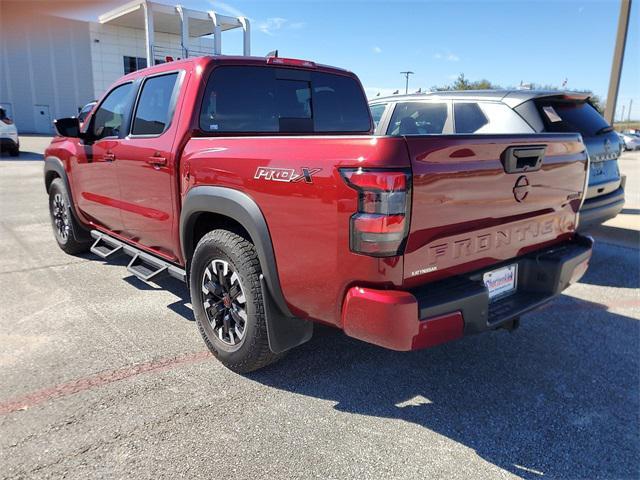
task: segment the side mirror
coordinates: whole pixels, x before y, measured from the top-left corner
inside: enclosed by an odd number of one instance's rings
[[[56,131],[58,135],[65,137],[76,138],[80,138],[81,135],[80,130],[80,124],[79,120],[75,117],[68,117],[54,120],[54,126]]]

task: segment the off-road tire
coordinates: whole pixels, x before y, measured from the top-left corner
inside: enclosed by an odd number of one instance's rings
[[[74,229],[80,228],[74,219],[73,214],[70,208],[70,201],[63,179],[57,178],[51,182],[49,189],[49,210],[54,236],[60,248],[65,252],[72,255],[87,252],[91,246],[91,242],[85,242],[76,240],[75,234],[81,232],[74,232]],[[61,232],[56,222],[60,220],[60,215],[66,215],[67,224],[68,230],[65,235]],[[60,201],[62,201],[62,207],[65,212],[60,212]]]
[[[198,328],[208,348],[218,360],[235,373],[247,373],[264,367],[280,359],[284,354],[274,354],[269,348],[263,298],[260,280],[261,267],[254,245],[246,239],[232,232],[225,230],[215,230],[204,235],[197,245],[191,262],[190,273],[190,290],[193,310]],[[237,274],[245,299],[245,311],[247,318],[244,324],[244,335],[238,345],[230,346],[220,339],[211,320],[211,310],[207,313],[204,305],[207,293],[203,293],[203,284],[206,275],[205,270],[210,269],[215,260],[226,262],[230,270]]]

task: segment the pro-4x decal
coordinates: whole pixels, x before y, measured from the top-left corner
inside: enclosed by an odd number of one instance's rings
[[[268,167],[258,167],[254,176],[255,179],[258,179],[282,182],[299,182],[303,181],[306,183],[313,183],[313,175],[323,169],[317,168],[301,167],[301,173],[297,174],[295,169]]]

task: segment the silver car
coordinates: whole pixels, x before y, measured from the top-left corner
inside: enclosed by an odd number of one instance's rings
[[[611,127],[590,103],[588,94],[571,92],[520,90],[481,90],[477,91],[443,91],[424,94],[398,95],[370,100],[370,109],[376,126],[375,133],[379,135],[480,134],[505,134],[555,132],[577,132],[581,134],[591,160],[588,191],[581,211],[580,224],[582,229],[602,222],[617,215],[624,206],[625,177],[620,175],[617,160],[623,145],[621,140]]]

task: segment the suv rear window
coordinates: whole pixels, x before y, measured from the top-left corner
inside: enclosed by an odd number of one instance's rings
[[[552,132],[578,132],[586,136],[592,136],[604,129],[610,128],[605,119],[588,102],[551,102],[542,100],[537,102],[547,131]]]
[[[474,133],[488,123],[488,120],[480,108],[477,103],[460,103],[456,102],[454,106],[455,132],[462,134]]]
[[[352,77],[303,70],[254,66],[221,66],[213,71],[206,88],[200,114],[200,128],[205,132],[222,133],[368,133],[371,127],[369,108],[359,84]]]

